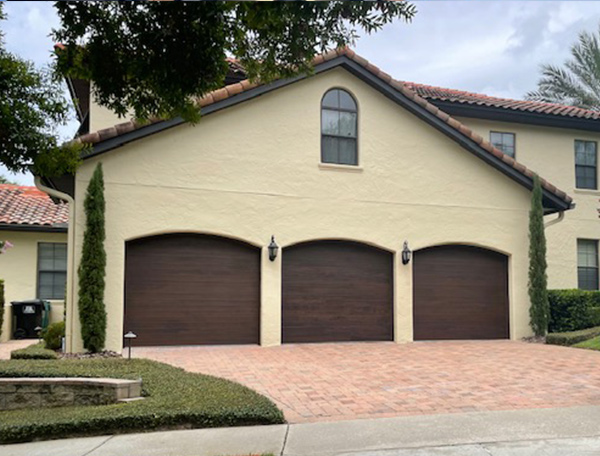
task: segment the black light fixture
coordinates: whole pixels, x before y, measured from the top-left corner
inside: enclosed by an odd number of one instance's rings
[[[279,247],[278,246],[275,241],[274,235],[273,237],[272,235],[271,240],[271,241],[268,247],[269,257],[270,261],[274,261],[276,259]]]
[[[131,330],[124,335],[125,340],[126,339],[128,347],[128,358],[130,361],[131,357],[132,345],[132,340],[138,337],[136,336],[138,335],[134,334]]]
[[[407,265],[410,261],[412,253],[408,246],[408,242],[406,241],[405,241],[403,246],[402,255],[402,264]]]

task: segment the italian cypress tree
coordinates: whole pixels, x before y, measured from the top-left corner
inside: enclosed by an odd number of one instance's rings
[[[529,216],[529,279],[528,288],[530,300],[530,324],[536,336],[545,336],[547,332],[549,317],[549,308],[547,286],[547,281],[546,242],[543,218],[542,187],[538,175],[534,176],[534,185],[532,195],[531,208]]]
[[[88,185],[84,206],[86,217],[86,225],[83,242],[82,255],[78,272],[79,280],[79,312],[83,342],[86,349],[92,352],[98,352],[104,348],[106,333],[106,314],[104,300],[106,256],[104,247],[105,233],[105,212],[104,183],[102,165],[98,164]]]
[[[4,298],[4,282],[1,278],[0,281],[0,337],[2,334],[2,330],[4,318],[4,307],[5,303]]]

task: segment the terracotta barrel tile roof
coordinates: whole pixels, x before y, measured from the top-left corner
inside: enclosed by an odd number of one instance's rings
[[[600,112],[570,106],[526,100],[517,100],[497,97],[465,91],[458,90],[404,81],[405,86],[416,92],[420,96],[429,100],[454,102],[463,104],[483,106],[508,109],[515,111],[523,111],[535,113],[556,115],[593,120],[600,120]]]
[[[312,60],[315,66],[342,56],[348,58],[388,84],[413,102],[426,109],[436,117],[456,130],[469,139],[475,142],[487,152],[503,161],[525,176],[531,177],[535,173],[508,156],[461,123],[436,107],[419,94],[413,83],[407,83],[393,79],[389,75],[348,48],[339,48],[317,56]],[[249,91],[262,84],[245,81],[219,89],[208,94],[198,100],[199,106],[204,107],[244,92]],[[78,137],[75,141],[92,144],[99,143],[107,139],[119,136],[121,131],[131,131],[147,125],[132,120],[129,122],[105,129],[98,132],[94,132]],[[573,202],[572,198],[543,179],[541,179],[543,188],[568,203]],[[441,89],[429,86],[422,86],[431,88],[431,94],[436,90],[441,91]],[[161,122],[157,119],[153,119],[151,123]]]
[[[0,224],[5,225],[17,225],[46,226],[50,227],[57,226],[63,226],[67,224],[69,219],[69,214],[68,205],[62,202],[57,204],[45,193],[34,187],[4,184],[0,184]]]

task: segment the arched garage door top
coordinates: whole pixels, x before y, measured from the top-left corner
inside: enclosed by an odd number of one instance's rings
[[[413,298],[414,340],[471,339],[509,339],[508,257],[497,252],[479,247],[460,245],[444,245],[425,249],[414,252],[413,274],[414,294]]]
[[[259,342],[260,286],[260,249],[240,241],[216,236],[187,233],[154,236],[126,242],[125,293],[125,315],[124,330],[137,333],[137,345],[255,344]]]
[[[283,250],[282,289],[282,339],[284,343],[393,340],[393,255],[389,252],[358,242],[334,240],[322,240],[297,244]]]

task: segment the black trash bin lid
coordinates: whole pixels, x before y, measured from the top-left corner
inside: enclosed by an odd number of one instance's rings
[[[15,306],[16,305],[37,305],[42,306],[44,303],[44,301],[40,299],[30,299],[32,300],[17,301],[13,301],[12,300],[11,305]]]

